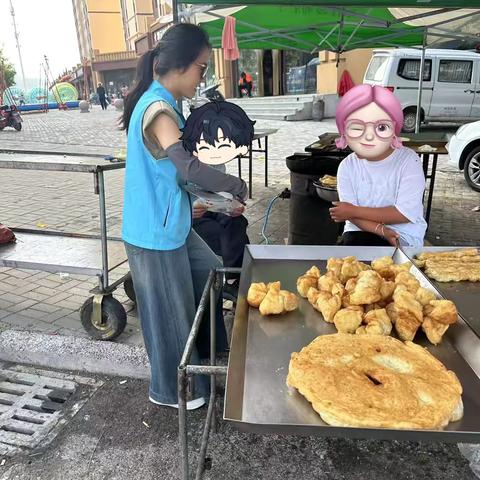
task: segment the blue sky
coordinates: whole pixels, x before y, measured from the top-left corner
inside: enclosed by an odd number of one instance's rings
[[[55,76],[77,64],[80,60],[71,0],[12,0],[14,6],[17,29],[20,34],[20,43],[25,74],[26,78],[38,78],[44,53],[48,57],[52,73]],[[18,84],[22,83],[12,21],[10,13],[10,0],[0,0],[0,44],[10,61],[15,65],[17,72],[16,80]]]

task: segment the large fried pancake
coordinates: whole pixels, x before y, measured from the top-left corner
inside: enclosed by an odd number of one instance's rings
[[[404,343],[389,336],[340,334],[318,336],[298,353],[292,353],[287,381],[288,385],[297,389],[312,405],[315,410],[327,424],[337,426],[406,429],[439,429],[460,418],[462,388],[455,374],[447,369],[424,348],[411,342]]]

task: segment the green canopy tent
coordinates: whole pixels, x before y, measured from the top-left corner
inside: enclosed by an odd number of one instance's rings
[[[448,7],[452,8],[452,0],[395,0],[391,1],[387,0],[341,0],[337,2],[333,2],[330,0],[244,0],[242,5],[298,5],[303,6],[307,5],[322,6],[336,6],[340,5],[346,7],[351,7],[355,6],[362,7],[391,7],[393,3],[395,7]],[[219,2],[200,0],[189,0],[188,4],[219,5],[225,6],[234,5],[239,5],[238,1],[232,0],[223,0]],[[478,0],[462,0],[462,8],[478,8]]]
[[[372,0],[369,6],[365,6],[365,0],[341,0],[335,5],[325,0],[276,1],[270,0],[248,0],[239,5],[232,1],[224,0],[218,3],[194,0],[191,7],[184,9],[179,15],[185,19],[201,25],[208,32],[214,47],[221,47],[221,37],[225,16],[236,17],[237,42],[240,49],[288,49],[312,52],[323,50],[335,51],[338,55],[345,51],[359,48],[390,47],[422,47],[421,69],[423,69],[425,48],[447,39],[451,40],[480,42],[480,8],[441,8],[451,2],[440,0],[432,0],[427,3],[430,8],[415,8],[420,4],[415,0],[393,0],[395,8],[383,0]],[[418,106],[421,104],[423,77],[419,78]],[[465,0],[462,7],[478,6],[478,0]],[[421,109],[417,107],[417,132],[419,128]]]
[[[210,5],[204,6],[194,6],[184,10],[180,15],[203,26],[208,32],[215,47],[221,47],[221,36],[225,17],[230,15],[236,18],[238,46],[242,49],[292,49],[311,52],[326,49],[339,52],[360,48],[398,46],[421,46],[428,34],[425,44],[432,45],[437,39],[468,38],[480,42],[480,9],[421,8],[351,7],[326,5],[318,6],[310,5],[304,6],[279,1],[277,6],[265,5],[260,2],[230,7]]]

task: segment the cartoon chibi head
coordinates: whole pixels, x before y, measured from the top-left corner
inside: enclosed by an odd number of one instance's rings
[[[181,139],[185,149],[195,156],[203,163],[211,165],[217,165],[224,164],[239,156],[247,153],[253,139],[255,121],[250,120],[246,114],[238,105],[224,101],[211,102],[193,110],[189,117],[187,118]]]
[[[354,87],[343,96],[337,108],[336,121],[341,137],[336,141],[337,147],[343,149],[348,145],[360,158],[371,159],[380,158],[393,148],[400,148],[402,144],[399,138],[404,119],[401,104],[391,91],[383,87],[364,84]]]

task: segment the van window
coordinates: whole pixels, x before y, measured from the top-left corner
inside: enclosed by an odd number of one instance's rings
[[[374,56],[371,60],[364,80],[375,81],[379,82],[384,79],[388,62],[389,57],[385,56]]]
[[[419,77],[421,59],[400,59],[398,68],[397,73],[400,77],[407,80],[411,80],[418,81]],[[425,59],[424,68],[423,81],[431,81],[431,73],[432,61],[429,59]]]
[[[473,66],[473,61],[449,60],[440,60],[438,79],[439,82],[456,83],[468,84],[471,83]]]

